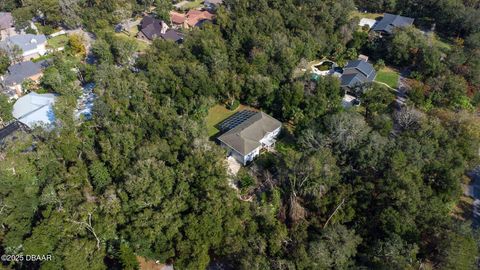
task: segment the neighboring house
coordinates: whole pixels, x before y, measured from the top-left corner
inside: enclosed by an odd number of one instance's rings
[[[142,20],[140,24],[140,31],[138,34],[138,38],[151,41],[156,38],[161,37],[161,35],[165,34],[168,29],[168,25],[163,21],[152,17],[150,16],[145,16]]]
[[[0,42],[0,47],[10,51],[14,46],[18,46],[22,51],[23,60],[26,61],[39,57],[43,55],[47,52],[46,48],[47,40],[45,35],[22,34],[24,35],[19,35],[8,37],[4,41]]]
[[[383,18],[377,23],[373,26],[372,31],[382,34],[392,34],[395,28],[405,27],[410,26],[413,24],[414,20],[413,18],[390,14],[389,13],[385,13]]]
[[[373,19],[363,18],[362,18],[359,23],[358,25],[362,27],[367,26],[370,30],[377,22],[377,21]]]
[[[220,128],[224,133],[218,137],[220,144],[228,150],[228,155],[233,157],[242,164],[245,165],[259,155],[261,149],[273,147],[280,132],[282,126],[281,122],[262,112],[256,112],[245,110],[235,114],[220,124]]]
[[[187,19],[187,23],[189,27],[193,27],[200,26],[206,21],[212,21],[214,17],[214,15],[208,11],[190,10],[189,10],[186,15]]]
[[[22,95],[23,91],[22,84],[25,80],[29,79],[37,83],[38,83],[40,79],[43,74],[43,69],[47,67],[47,62],[45,61],[34,63],[30,61],[15,64],[9,67],[6,74],[0,77],[2,86],[5,90],[5,94],[7,94],[11,99],[15,99]]]
[[[343,68],[343,72],[340,78],[341,86],[345,91],[345,94],[342,100],[342,106],[347,109],[351,107],[360,105],[360,102],[358,94],[360,94],[355,91],[355,87],[367,83],[372,82],[376,76],[376,72],[373,66],[365,60],[366,56],[359,56],[360,60],[355,60],[349,61],[345,67]]]
[[[170,22],[172,27],[176,29],[181,28],[188,28],[188,26],[186,23],[186,18],[185,14],[180,13],[173,11],[171,11],[170,14]]]
[[[209,9],[212,10],[216,9],[219,6],[223,4],[223,0],[205,0],[204,2],[204,6]]]
[[[204,11],[196,10],[190,10],[185,14],[183,14],[173,11],[170,12],[170,18],[172,27],[176,29],[183,28],[187,29],[193,27],[201,26],[204,22],[208,21],[212,21],[215,15],[208,11],[202,10]]]
[[[176,43],[182,43],[184,38],[183,34],[177,30],[175,29],[170,29],[160,36],[165,40],[172,41]]]
[[[37,126],[52,127],[55,121],[55,118],[53,106],[55,102],[56,96],[53,94],[39,94],[32,92],[28,94],[21,97],[16,101],[14,105],[12,114],[15,119],[22,123],[30,128]]]
[[[358,85],[366,83],[371,82],[376,78],[376,72],[372,64],[368,63],[367,61],[361,60],[353,60],[348,62],[346,66],[343,69],[343,73],[340,78],[341,82],[341,87],[348,89],[354,88],[357,84]]]

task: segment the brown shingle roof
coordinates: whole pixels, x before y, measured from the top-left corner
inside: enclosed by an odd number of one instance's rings
[[[177,24],[183,24],[186,20],[187,19],[185,15],[174,11],[171,11],[170,14],[170,18],[172,22],[172,23]]]
[[[209,20],[209,21],[213,20],[214,15],[211,13],[207,11],[191,10],[189,10],[186,15],[187,19],[187,24],[192,27],[197,25],[200,22],[205,20]]]

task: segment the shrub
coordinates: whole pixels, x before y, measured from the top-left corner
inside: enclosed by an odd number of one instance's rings
[[[239,107],[240,103],[238,100],[234,100],[234,101],[227,104],[227,109],[231,110],[235,110]]]
[[[382,69],[385,68],[385,64],[384,60],[380,59],[376,62],[375,67],[375,68],[377,71]]]

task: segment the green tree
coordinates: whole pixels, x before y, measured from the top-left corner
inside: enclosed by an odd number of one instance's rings
[[[312,268],[321,269],[345,269],[354,264],[352,259],[356,254],[357,246],[361,243],[361,238],[354,233],[356,232],[348,230],[344,225],[337,225],[335,226],[327,227],[322,234],[318,241],[309,242],[308,252],[310,260],[312,260]]]
[[[120,246],[119,255],[120,259],[123,269],[130,270],[134,270],[139,269],[139,264],[137,260],[136,256],[129,246],[123,243]]]
[[[8,96],[4,95],[5,94],[0,94],[0,122],[6,122],[12,119],[12,113],[13,105],[9,100]]]
[[[3,50],[0,50],[0,74],[4,74],[7,70],[10,65],[11,65],[11,61],[7,51]]]

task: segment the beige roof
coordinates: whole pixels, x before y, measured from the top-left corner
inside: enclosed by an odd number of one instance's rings
[[[261,146],[260,140],[264,138],[266,134],[272,132],[281,127],[281,122],[262,112],[257,113],[242,123],[218,137],[219,140],[241,154],[246,155]]]
[[[209,21],[213,20],[214,15],[211,13],[207,11],[191,10],[189,10],[186,15],[187,19],[187,24],[190,26],[197,26],[198,23],[204,20],[208,20]]]
[[[172,23],[177,24],[183,24],[185,22],[186,18],[185,14],[183,14],[173,11],[171,11],[170,14],[170,18],[172,22]]]

